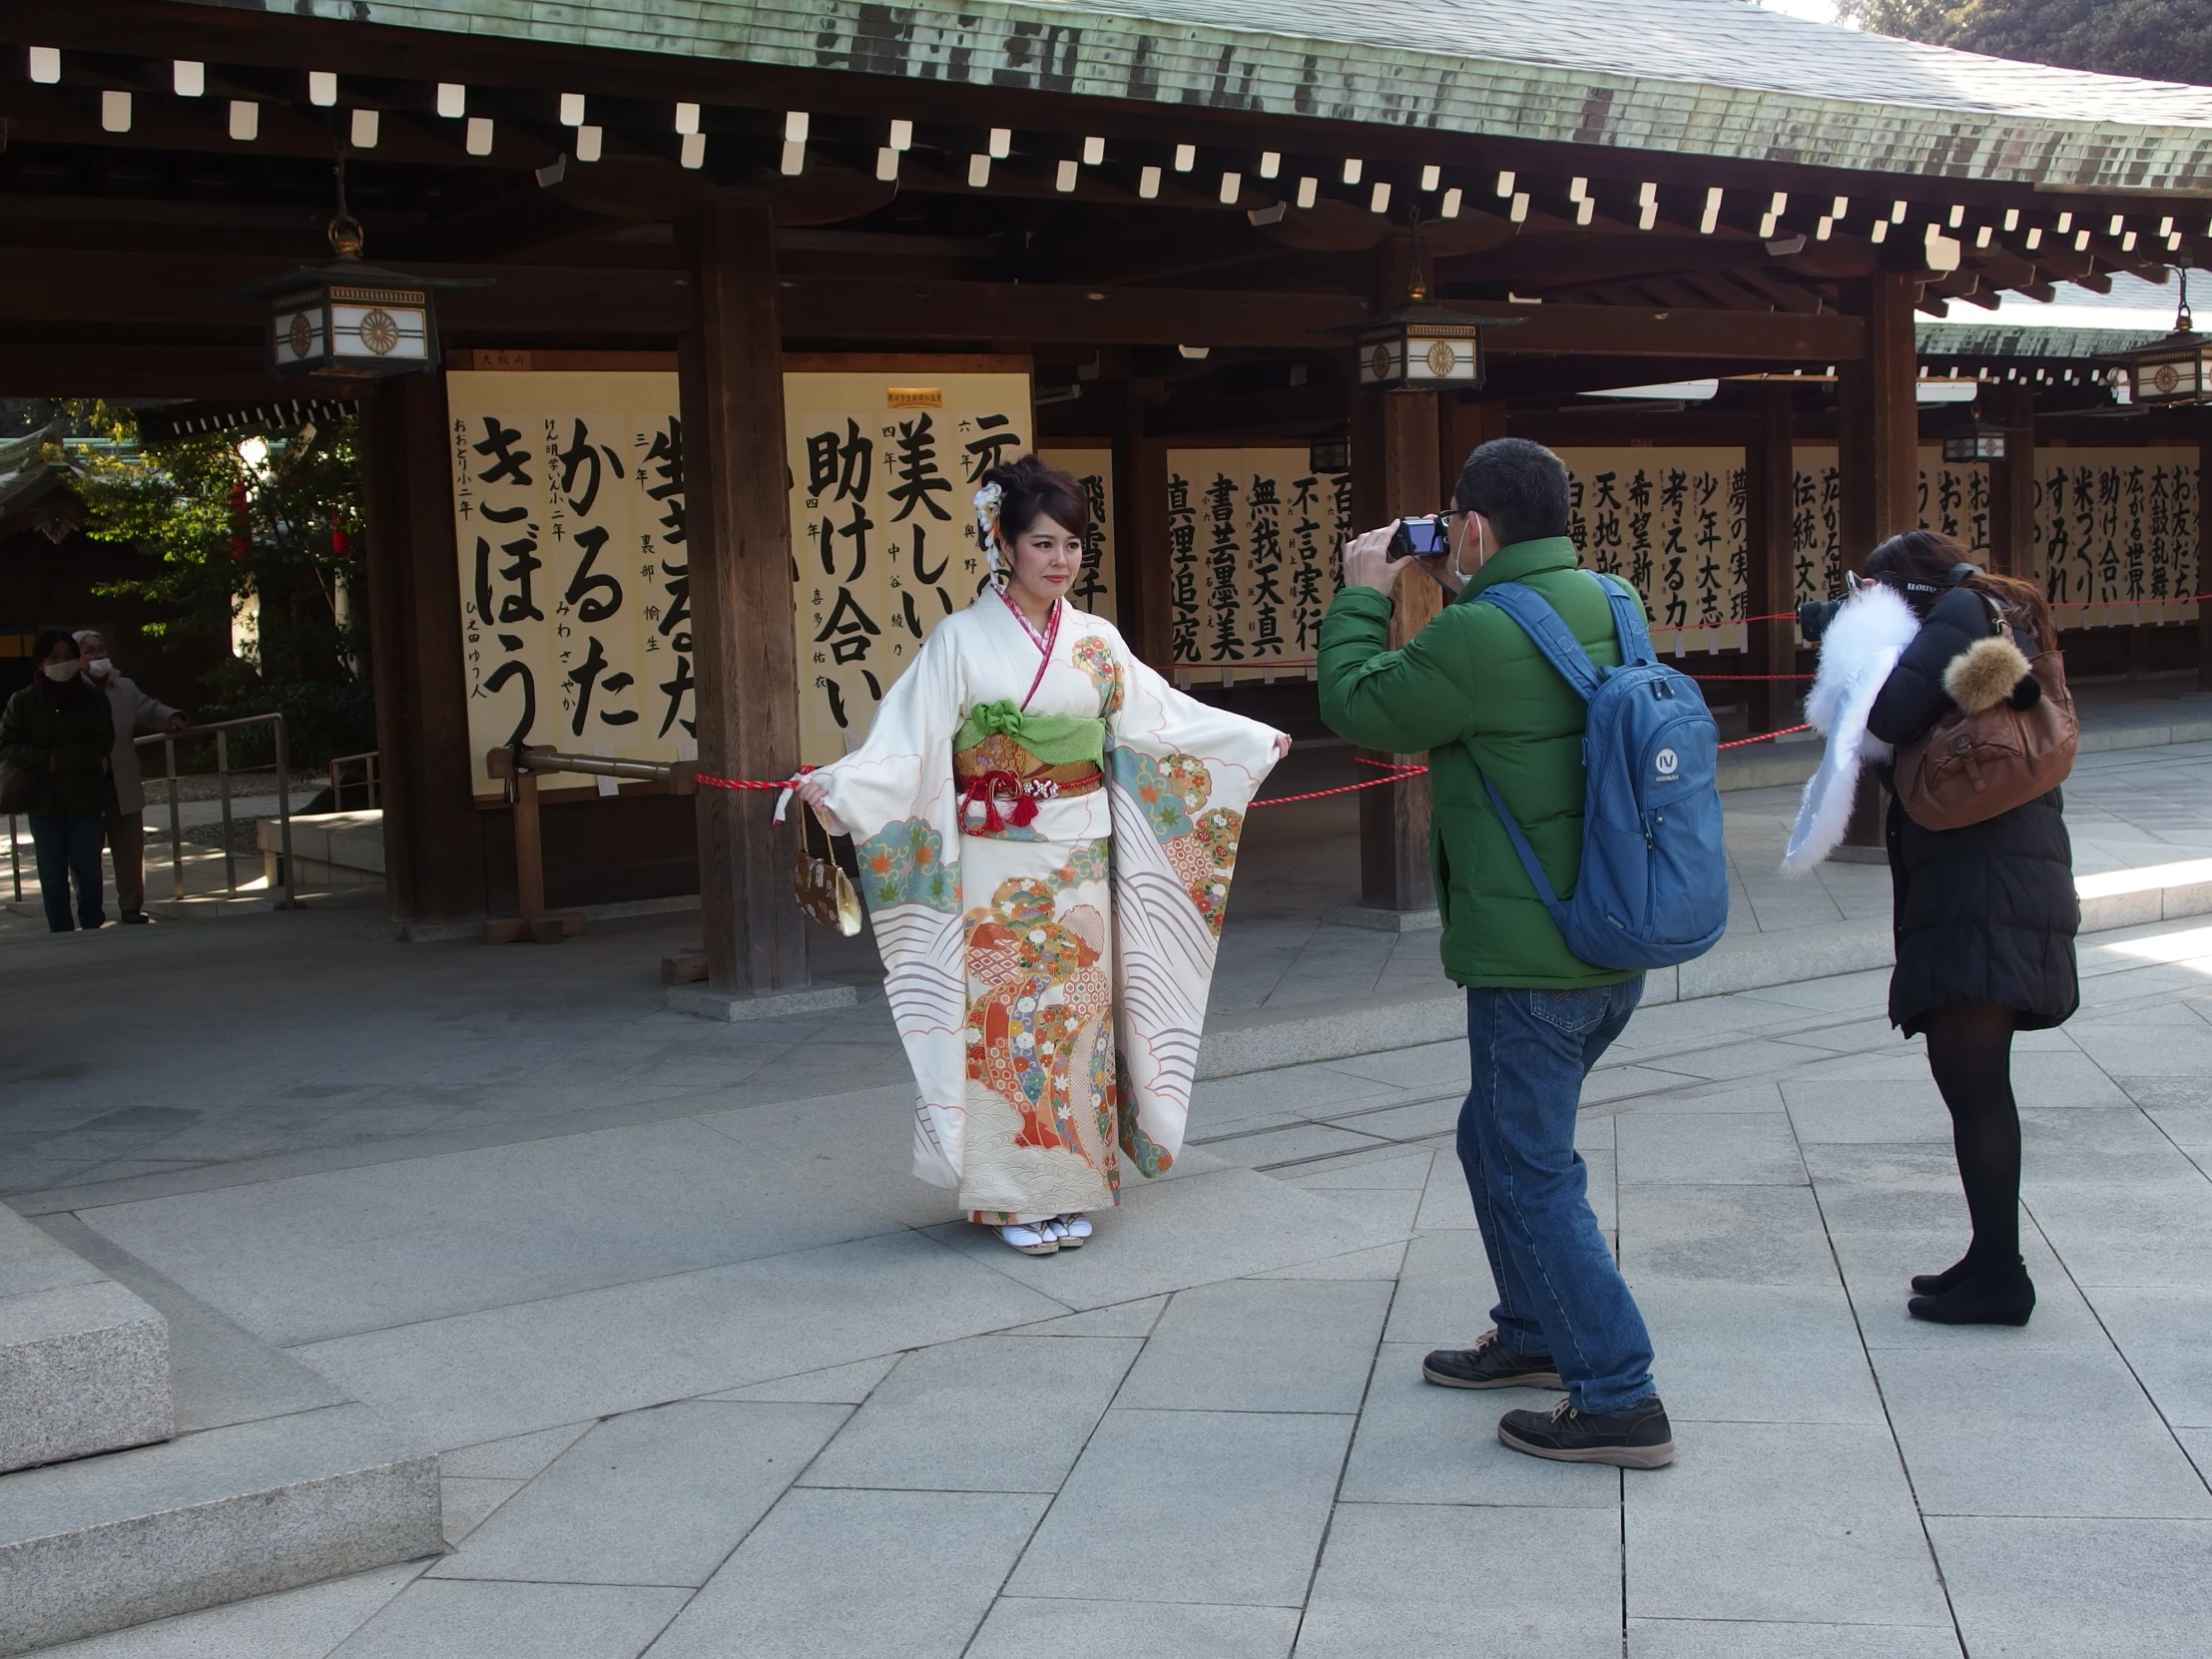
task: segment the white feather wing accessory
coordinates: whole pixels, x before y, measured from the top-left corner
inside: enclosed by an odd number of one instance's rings
[[[1903,598],[1885,586],[1860,588],[1832,621],[1822,641],[1815,683],[1806,704],[1809,721],[1828,738],[1823,760],[1806,789],[1782,864],[1784,874],[1804,874],[1825,859],[1839,844],[1847,827],[1864,759],[1886,757],[1890,748],[1867,733],[1867,722],[1877,695],[1921,625]]]

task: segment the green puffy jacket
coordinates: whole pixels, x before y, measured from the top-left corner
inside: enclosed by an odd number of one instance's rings
[[[37,781],[29,815],[45,817],[99,817],[107,811],[109,759],[115,736],[108,696],[79,680],[70,681],[68,690],[53,691],[35,681],[12,695],[0,716],[0,760],[35,776]]]
[[[1634,972],[1592,967],[1574,956],[1540,901],[1482,786],[1486,775],[1520,823],[1557,894],[1571,894],[1578,874],[1586,785],[1581,753],[1587,706],[1502,610],[1467,602],[1489,585],[1511,581],[1530,587],[1555,608],[1597,665],[1621,662],[1608,605],[1598,583],[1580,572],[1576,546],[1564,536],[1507,545],[1483,564],[1461,593],[1399,651],[1386,649],[1392,600],[1369,588],[1340,592],[1322,625],[1319,672],[1322,716],[1333,731],[1360,746],[1394,753],[1428,752],[1433,876],[1443,921],[1441,956],[1446,975],[1461,986],[1571,988],[1622,983]]]

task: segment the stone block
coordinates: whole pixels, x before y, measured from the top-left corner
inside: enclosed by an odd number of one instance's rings
[[[167,1439],[175,1424],[168,1327],[155,1309],[33,1223],[0,1206],[0,1472]]]
[[[666,994],[666,1009],[716,1021],[739,1022],[782,1018],[857,1006],[857,993],[851,985],[820,984],[801,989],[756,994],[721,990],[698,984],[671,985]]]
[[[443,1549],[437,1458],[406,1443],[364,1406],[348,1404],[215,1429],[94,1459],[18,1471],[0,1479],[0,1655],[19,1655],[43,1646],[436,1553]]]
[[[175,1429],[167,1326],[158,1313],[119,1284],[101,1279],[0,1300],[0,1472],[167,1439]]]

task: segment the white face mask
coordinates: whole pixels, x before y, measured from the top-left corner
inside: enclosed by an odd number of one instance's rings
[[[52,680],[58,682],[66,682],[76,677],[80,670],[80,664],[76,659],[62,662],[42,664],[44,674]]]
[[[112,675],[113,669],[111,660],[105,657],[92,657],[83,660],[83,671],[89,676],[96,679],[106,679]]]

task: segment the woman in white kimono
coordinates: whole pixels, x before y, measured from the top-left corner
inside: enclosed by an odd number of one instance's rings
[[[1092,1235],[1085,1213],[1117,1204],[1122,1155],[1146,1178],[1165,1172],[1181,1148],[1207,996],[1246,807],[1291,740],[1269,727],[1189,699],[1138,659],[1110,624],[1076,609],[1062,597],[1080,572],[1089,508],[1079,483],[1031,456],[986,472],[976,511],[995,576],[970,606],[940,623],[880,704],[865,744],[796,783],[798,792],[835,831],[850,832],[886,973],[886,993],[918,1084],[914,1173],[957,1192],[965,1216],[1029,1255],[1077,1247]]]

